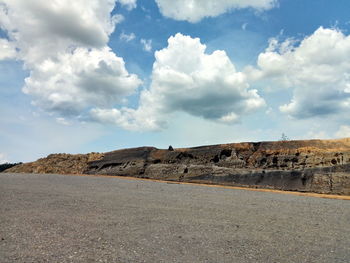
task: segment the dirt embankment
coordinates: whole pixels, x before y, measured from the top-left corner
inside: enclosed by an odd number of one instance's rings
[[[79,173],[109,175],[130,176],[134,177],[166,180],[239,186],[285,190],[350,195],[350,139],[341,139],[339,140],[317,140],[237,143],[187,148],[183,148],[164,150],[151,147],[144,147],[119,150],[102,154],[76,155],[67,155],[61,154],[48,156],[33,163],[17,166],[6,172],[59,173]]]
[[[47,173],[70,174],[82,174],[87,171],[89,162],[95,161],[99,160],[103,158],[103,154],[99,153],[77,154],[51,154],[45,158],[42,158],[34,162],[26,163],[18,165],[6,170],[5,172],[10,173]]]

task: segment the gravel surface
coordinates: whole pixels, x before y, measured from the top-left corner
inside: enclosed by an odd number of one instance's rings
[[[324,199],[318,198],[191,185],[150,182],[107,177],[89,177],[56,175],[12,174],[0,174],[0,262],[179,262],[289,262],[350,262],[350,201]]]

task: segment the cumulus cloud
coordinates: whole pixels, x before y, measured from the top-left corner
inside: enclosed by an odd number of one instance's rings
[[[349,112],[350,108],[350,37],[343,34],[340,30],[334,29],[328,29],[320,27],[312,35],[307,37],[298,43],[293,40],[287,40],[281,43],[275,39],[271,39],[269,48],[263,53],[259,55],[257,64],[259,69],[250,71],[250,78],[257,79],[270,79],[275,86],[293,89],[293,97],[290,103],[281,106],[280,110],[284,113],[296,118],[304,118],[327,115],[345,112]]]
[[[124,101],[125,97],[132,94],[142,82],[136,75],[130,74],[126,70],[124,60],[116,55],[107,45],[110,35],[115,29],[116,25],[124,18],[120,15],[110,15],[115,6],[115,0],[77,0],[73,1],[67,0],[0,0],[0,26],[7,32],[10,42],[6,40],[1,40],[0,45],[1,56],[13,56],[12,46],[18,49],[18,58],[24,62],[25,66],[30,72],[30,76],[25,79],[24,93],[31,95],[34,99],[33,104],[47,111],[59,114],[58,120],[66,116],[80,116],[93,107],[110,107]],[[136,1],[125,0],[120,3],[131,7],[136,6]],[[130,35],[129,39],[134,36]]]
[[[151,39],[147,40],[145,39],[141,39],[140,41],[143,47],[143,51],[144,50],[148,52],[151,52],[152,50],[152,41]]]
[[[17,53],[15,48],[13,44],[6,39],[4,39],[0,38],[0,60],[4,60],[17,58],[16,57],[16,53]]]
[[[8,32],[9,37],[16,45],[22,58],[28,64],[33,64],[45,59],[49,56],[54,56],[58,53],[77,46],[81,46],[99,48],[105,46],[109,39],[109,35],[114,31],[116,24],[123,20],[121,15],[110,16],[116,2],[112,0],[77,0],[73,1],[67,0],[54,1],[38,0],[0,0],[0,24],[2,28]]]
[[[234,9],[251,8],[258,10],[267,10],[273,8],[276,4],[278,0],[214,0],[216,1],[208,0],[176,0],[178,1],[170,0],[156,0],[161,13],[165,16],[177,20],[186,20],[190,22],[194,23],[199,21],[205,17],[214,17]]]
[[[135,110],[129,109],[94,109],[93,114],[95,119],[112,121],[117,124],[130,129],[158,129],[165,126],[170,115],[175,112],[184,112],[191,115],[215,121],[226,123],[238,122],[241,116],[255,111],[264,106],[265,102],[254,89],[250,89],[245,75],[241,72],[237,72],[234,66],[224,51],[217,50],[211,54],[205,53],[207,47],[201,43],[199,39],[183,35],[179,33],[169,38],[167,47],[155,53],[156,60],[153,67],[151,88],[142,92],[140,98],[139,108]]]
[[[120,102],[127,96],[132,94],[141,83],[141,80],[136,76],[127,72],[123,59],[117,56],[107,47],[100,49],[93,49],[79,48],[70,53],[62,53],[55,59],[48,59],[37,65],[33,68],[30,75],[25,81],[24,92],[33,96],[35,105],[48,111],[58,112],[64,115],[79,115],[81,112],[90,107],[107,107]]]

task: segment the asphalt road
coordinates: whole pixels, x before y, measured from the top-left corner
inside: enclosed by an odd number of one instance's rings
[[[289,262],[350,262],[350,201],[238,190],[191,185],[185,185],[129,180],[117,178],[68,176],[60,175],[0,174],[0,262],[169,262]]]

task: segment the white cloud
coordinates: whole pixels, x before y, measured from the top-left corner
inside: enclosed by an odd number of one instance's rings
[[[345,138],[350,137],[350,126],[344,125],[342,125],[336,133],[336,135],[335,133],[336,137],[341,138]]]
[[[54,0],[50,1],[42,0],[0,0],[0,26],[6,31],[11,42],[0,42],[8,45],[9,43],[18,49],[18,58],[23,60],[25,67],[30,71],[30,75],[25,81],[24,92],[33,96],[33,104],[49,112],[55,112],[60,115],[57,120],[66,116],[79,116],[84,117],[84,113],[94,107],[110,107],[125,101],[125,97],[132,94],[142,82],[136,75],[128,73],[125,67],[123,58],[117,57],[107,45],[110,35],[115,29],[116,24],[124,20],[121,15],[110,15],[115,6],[115,0]],[[136,6],[136,1],[120,1],[123,5]]]
[[[16,58],[16,50],[13,44],[6,39],[4,39],[0,38],[0,61],[3,60],[12,59]]]
[[[151,39],[147,40],[145,39],[141,39],[140,41],[143,46],[143,50],[148,51],[146,52],[151,52],[152,50],[152,41]]]
[[[293,89],[293,97],[290,103],[281,106],[279,110],[296,118],[304,118],[349,112],[350,108],[350,36],[346,36],[340,31],[336,29],[327,29],[320,27],[319,29],[296,45],[296,41],[288,40],[280,43],[275,39],[271,39],[269,48],[263,53],[259,55],[258,62],[259,70],[250,70],[250,77],[254,79],[270,79],[275,86]]]
[[[214,0],[216,1],[208,0],[176,0],[178,1],[170,0],[156,0],[161,13],[165,16],[177,20],[186,20],[190,22],[194,23],[199,21],[205,17],[214,17],[234,9],[253,8],[259,10],[265,10],[273,8],[276,4],[278,0]]]
[[[115,5],[115,1],[111,0],[77,0],[73,1],[67,0],[55,0],[51,1],[41,0],[1,0],[0,9],[0,26],[8,32],[9,37],[16,45],[19,50],[20,57],[28,64],[34,64],[56,54],[78,46],[101,48],[106,45],[109,39],[109,35],[114,31],[115,25],[123,19],[120,15],[111,16],[111,12]]]
[[[193,116],[201,117],[210,120],[226,123],[238,122],[241,116],[255,111],[265,105],[264,100],[257,94],[257,90],[250,89],[244,74],[236,71],[234,66],[224,51],[217,50],[211,54],[205,54],[206,46],[200,43],[199,38],[192,38],[179,33],[169,38],[167,47],[155,53],[156,60],[153,66],[152,81],[150,89],[142,92],[140,97],[139,108],[135,110],[125,108],[121,110],[113,109],[95,109],[92,113],[94,118],[98,120],[112,122],[128,129],[159,129],[165,126],[172,113],[177,112],[184,112]]]
[[[62,53],[55,59],[48,59],[37,65],[33,68],[30,75],[25,81],[24,92],[33,96],[35,105],[48,111],[58,112],[64,115],[73,115],[77,116],[89,107],[105,107],[112,106],[116,103],[120,103],[124,97],[132,94],[137,88],[141,84],[141,80],[135,75],[129,74],[125,68],[124,62],[122,58],[118,57],[107,47],[100,49],[93,49],[79,48],[70,53]]]
[[[118,0],[118,2],[119,2],[129,10],[131,10],[137,7],[137,0]]]
[[[246,76],[242,72],[237,72],[234,66],[224,51],[217,50],[210,54],[205,54],[206,46],[200,43],[200,39],[182,35],[179,33],[168,39],[168,47],[155,53],[156,60],[153,66],[152,83],[149,96],[157,99],[166,110],[171,111],[181,110],[193,115],[215,120],[220,120],[230,122],[234,122],[239,115],[253,111],[264,105],[264,101],[259,96],[256,90],[249,90],[249,85],[246,80]]]
[[[121,33],[119,38],[124,41],[129,42],[135,39],[135,37],[136,37],[134,33],[127,34],[123,32]]]

